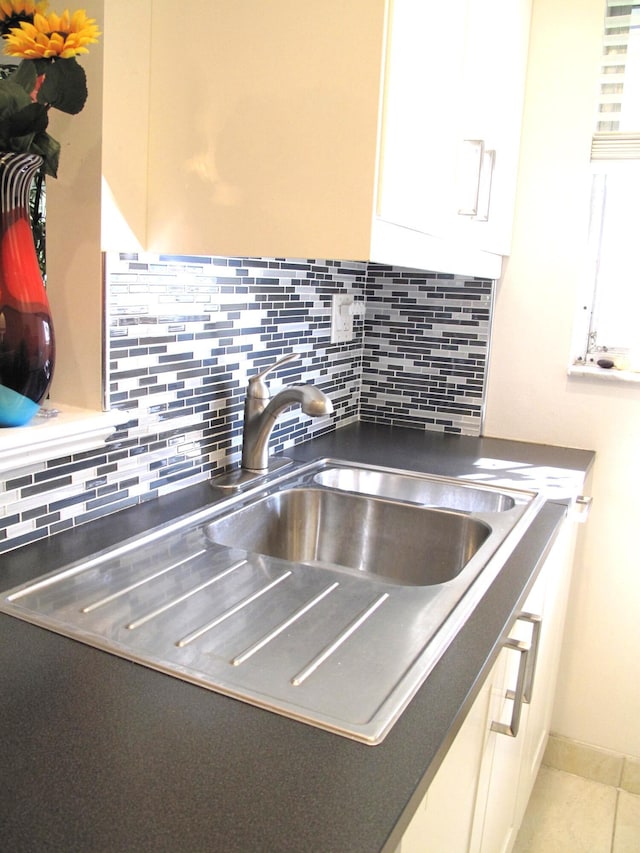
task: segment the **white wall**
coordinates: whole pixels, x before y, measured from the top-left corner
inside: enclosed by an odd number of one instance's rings
[[[559,734],[627,754],[640,755],[640,550],[637,539],[640,522],[640,386],[569,378],[566,373],[588,221],[590,135],[592,131],[605,0],[534,0],[531,48],[513,251],[498,289],[490,367],[485,429],[487,435],[594,449],[598,456],[588,491],[595,498],[588,526],[581,532],[553,728]]]

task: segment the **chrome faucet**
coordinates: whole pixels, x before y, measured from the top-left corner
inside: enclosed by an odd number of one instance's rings
[[[269,440],[277,418],[282,411],[295,404],[300,404],[304,413],[313,417],[323,416],[333,412],[333,406],[330,399],[312,384],[286,386],[271,399],[265,379],[266,375],[283,364],[299,357],[298,353],[291,353],[280,359],[251,378],[248,384],[245,403],[242,460],[242,469],[257,473],[264,473],[269,469],[268,452]]]

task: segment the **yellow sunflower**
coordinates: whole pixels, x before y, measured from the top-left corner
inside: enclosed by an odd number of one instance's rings
[[[87,17],[85,10],[77,10],[71,15],[68,9],[60,16],[55,13],[45,14],[38,12],[34,13],[33,22],[21,21],[19,28],[12,28],[6,39],[5,54],[28,59],[70,58],[80,54],[88,53],[86,45],[96,43],[100,34],[95,20]]]
[[[42,13],[47,9],[48,5],[47,0],[0,0],[0,21],[14,17],[32,17],[37,12]]]

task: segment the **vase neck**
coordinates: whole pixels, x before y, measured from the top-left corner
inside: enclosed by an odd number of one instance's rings
[[[15,210],[16,216],[25,216],[28,208],[29,193],[33,179],[42,164],[42,159],[39,155],[8,152],[0,154],[0,207],[5,214]]]

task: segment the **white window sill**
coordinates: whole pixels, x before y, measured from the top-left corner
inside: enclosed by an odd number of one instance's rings
[[[614,368],[602,368],[597,366],[577,365],[570,365],[567,372],[570,377],[581,378],[594,379],[598,381],[624,383],[640,383],[640,370],[626,370]]]
[[[118,410],[102,412],[77,408],[61,404],[47,403],[42,412],[52,412],[57,410],[58,414],[52,417],[46,417],[39,414],[26,425],[18,427],[0,428],[0,474],[35,463],[96,448],[103,444],[107,437],[112,434],[119,423],[125,423],[128,419],[128,413]]]

